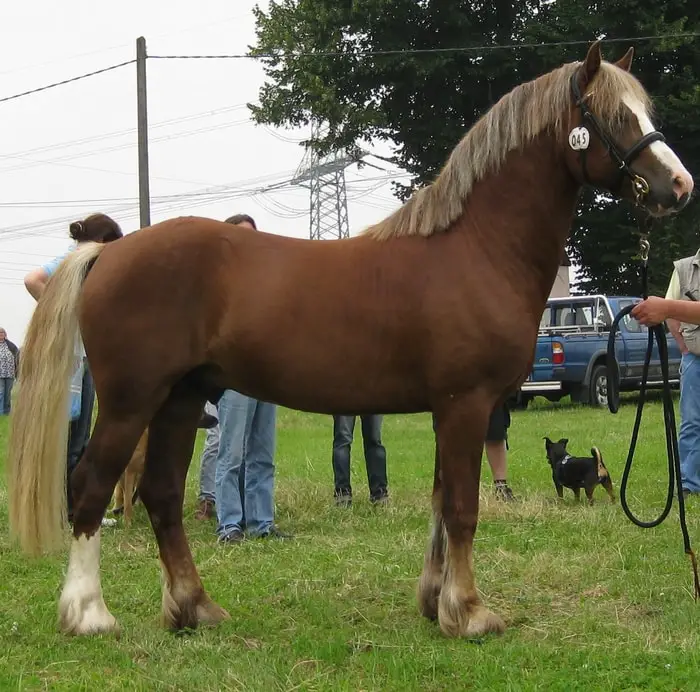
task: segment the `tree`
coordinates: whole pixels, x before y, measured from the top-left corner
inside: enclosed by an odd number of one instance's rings
[[[260,105],[250,107],[257,122],[284,126],[301,126],[315,118],[330,124],[326,139],[312,144],[323,151],[340,145],[361,156],[361,148],[379,139],[395,144],[394,163],[412,174],[410,185],[396,185],[396,194],[403,200],[418,186],[433,179],[462,135],[503,93],[565,61],[581,59],[587,48],[585,39],[676,34],[698,30],[700,6],[688,1],[612,0],[603,4],[584,0],[474,2],[470,0],[283,0],[271,3],[267,13],[256,7],[257,43],[250,53],[261,57],[268,80],[260,91]],[[691,171],[700,160],[700,135],[692,123],[699,104],[700,41],[667,38],[662,41],[637,41],[633,70],[655,98],[664,133]],[[628,206],[586,191],[570,236],[569,252],[583,272],[579,290],[638,294],[635,257],[637,228]],[[676,219],[663,222],[663,243],[652,230],[651,283],[657,292],[666,287],[672,259],[695,252],[699,205],[693,204]],[[604,47],[609,58],[618,58],[628,45],[615,44]],[[574,42],[579,44],[533,47],[528,44]],[[441,49],[437,52],[401,53],[406,50]]]

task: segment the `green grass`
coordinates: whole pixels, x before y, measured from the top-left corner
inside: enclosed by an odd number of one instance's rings
[[[280,525],[296,534],[293,542],[250,542],[226,548],[215,545],[212,525],[193,521],[198,482],[200,437],[189,477],[186,504],[187,528],[194,555],[207,590],[232,614],[232,620],[215,629],[178,637],[159,628],[160,580],[155,541],[142,506],[138,506],[134,525],[103,531],[102,574],[105,600],[123,628],[121,638],[64,638],[56,630],[56,607],[67,555],[31,559],[19,553],[8,539],[4,476],[0,490],[0,690],[616,690],[697,690],[700,686],[700,618],[691,594],[691,570],[682,545],[675,507],[667,522],[653,530],[639,530],[597,489],[595,506],[575,505],[568,490],[564,504],[557,504],[541,437],[570,437],[570,452],[584,454],[596,443],[601,449],[618,491],[634,415],[634,403],[628,401],[619,414],[568,405],[544,405],[513,414],[509,478],[520,502],[505,507],[491,497],[489,469],[483,462],[481,519],[475,545],[476,577],[486,603],[507,620],[507,634],[477,643],[445,639],[436,625],[419,616],[414,595],[428,533],[433,451],[429,416],[391,416],[384,420],[392,504],[384,508],[370,507],[360,444],[353,453],[354,508],[345,511],[332,506],[331,418],[280,411],[276,484],[277,517]],[[647,409],[630,490],[631,505],[647,519],[659,511],[665,499],[665,451],[660,404],[654,401]],[[700,548],[698,501],[688,502],[688,523],[696,548]],[[0,446],[6,446],[7,420],[1,419]]]

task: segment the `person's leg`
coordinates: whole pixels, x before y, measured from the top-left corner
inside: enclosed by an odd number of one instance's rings
[[[222,542],[231,542],[242,539],[242,522],[243,516],[238,477],[243,458],[248,413],[250,398],[232,390],[226,390],[218,403],[219,423],[220,432],[219,447],[215,468],[215,498],[218,521],[217,534]]]
[[[201,457],[200,468],[200,486],[197,507],[195,514],[196,519],[203,520],[215,517],[216,477],[216,461],[219,449],[220,428],[218,423],[207,429],[204,446]],[[218,422],[218,416],[216,407],[208,401],[204,409],[206,414],[216,417]]]
[[[80,415],[76,420],[70,422],[67,455],[67,483],[68,517],[72,516],[73,499],[71,489],[70,478],[81,457],[87,446],[90,436],[95,395],[95,388],[87,359],[85,359],[82,383]]]
[[[0,414],[7,415],[5,412],[5,383],[8,378],[0,378]]]
[[[505,403],[493,410],[490,418],[484,447],[494,482],[497,498],[503,500],[510,501],[515,498],[507,482],[507,433],[510,422],[510,413]]]
[[[11,398],[12,390],[14,383],[14,378],[5,378],[4,389],[4,394],[3,413],[8,416],[11,412],[11,407],[12,403]]]
[[[352,491],[350,473],[350,455],[356,417],[352,416],[340,415],[342,416],[333,416],[333,436],[332,463],[334,475],[334,496],[338,505],[347,505],[351,504]]]
[[[361,420],[364,450],[371,503],[384,502],[388,497],[388,488],[386,458],[386,451],[381,439],[381,428],[383,419],[382,415],[362,415]]]
[[[691,493],[700,493],[700,357],[689,353],[682,356],[681,375],[680,416],[681,420],[678,441],[681,471],[682,488]]]
[[[245,457],[245,467],[246,531],[253,537],[290,537],[282,532],[274,525],[274,458],[276,442],[276,421],[277,407],[273,404],[259,401],[255,403]]]

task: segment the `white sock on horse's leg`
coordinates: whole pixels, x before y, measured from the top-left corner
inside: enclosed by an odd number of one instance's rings
[[[100,534],[99,529],[90,539],[84,535],[72,539],[68,569],[62,593],[59,602],[59,623],[61,631],[67,634],[83,635],[96,634],[118,631],[118,624],[107,608],[103,598],[100,577]]]

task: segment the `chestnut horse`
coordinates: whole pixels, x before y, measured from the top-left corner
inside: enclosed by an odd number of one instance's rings
[[[603,61],[597,42],[581,62],[566,64],[505,94],[461,139],[438,177],[389,217],[354,238],[327,243],[283,237],[201,218],[178,218],[135,232],[111,244],[84,244],[69,255],[52,278],[32,317],[23,352],[20,388],[12,425],[9,459],[11,527],[26,552],[38,552],[64,545],[65,461],[68,389],[76,335],[80,332],[90,361],[100,410],[89,445],[71,480],[75,504],[69,564],[59,604],[60,627],[65,633],[92,634],[118,629],[103,599],[99,570],[100,524],[116,484],[147,425],[150,433],[140,492],[160,548],[164,623],[175,629],[215,623],[230,616],[206,594],[191,555],[182,522],[185,481],[202,406],[228,388],[283,406],[322,414],[434,412],[436,423],[436,458],[432,502],[434,524],[417,592],[422,615],[437,620],[445,635],[471,637],[504,630],[504,621],[484,606],[476,589],[471,556],[478,515],[481,454],[490,412],[522,383],[531,365],[539,321],[558,268],[582,184],[589,183],[635,202],[657,216],[680,210],[694,187],[689,173],[650,122],[650,97],[630,71],[632,49],[615,64]]]

